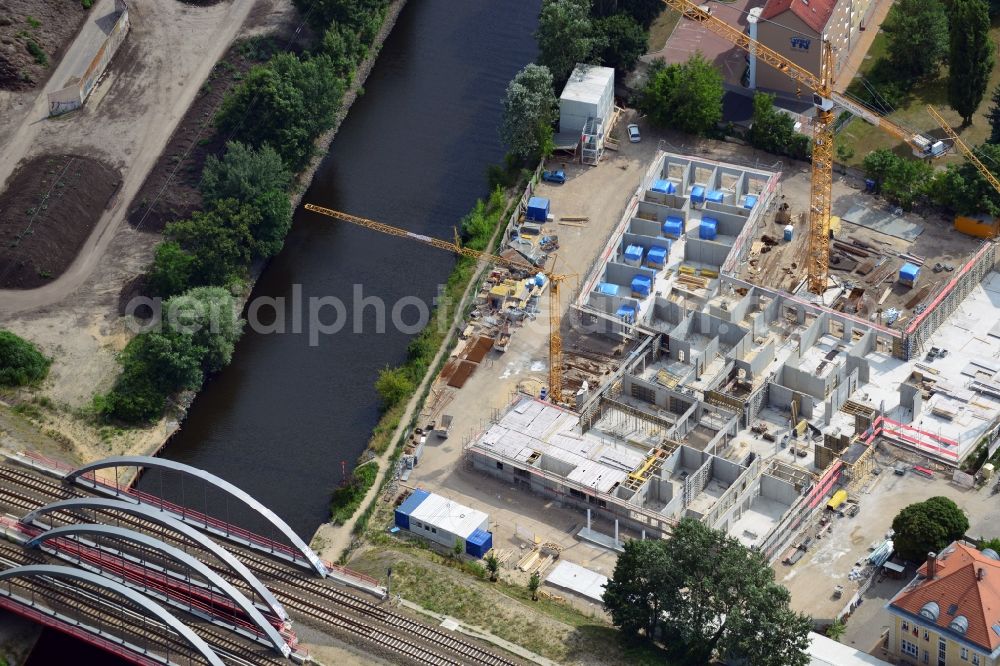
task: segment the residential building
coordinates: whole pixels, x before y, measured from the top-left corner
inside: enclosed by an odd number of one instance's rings
[[[931,553],[913,581],[890,601],[886,607],[892,617],[888,650],[898,664],[942,666],[968,665],[975,666],[997,666],[1000,662],[1000,555],[989,549],[981,551],[963,542],[955,542],[938,554]]]

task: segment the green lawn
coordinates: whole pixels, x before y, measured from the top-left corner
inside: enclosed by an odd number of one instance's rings
[[[989,134],[989,125],[984,116],[989,107],[993,89],[1000,83],[1000,67],[994,66],[986,94],[969,127],[960,130],[961,118],[947,105],[947,67],[942,67],[939,78],[916,85],[907,102],[888,115],[890,119],[904,127],[926,133],[938,138],[944,138],[945,134],[926,110],[926,105],[932,104],[936,109],[967,144],[975,145],[983,142]],[[848,164],[860,165],[867,153],[878,148],[889,148],[901,155],[911,155],[909,147],[885,132],[856,118],[847,128],[838,135],[838,142],[851,146],[856,153]],[[886,41],[880,31],[860,69],[862,74],[867,73],[877,60],[886,50]],[[953,151],[946,157],[938,161],[937,165],[960,162],[963,158],[961,154]],[[991,38],[995,44],[1000,40],[1000,26],[995,26],[990,31]]]
[[[680,13],[672,9],[665,7],[664,9],[651,26],[649,31],[648,48],[648,52],[652,53],[663,49],[668,39],[675,27],[680,17]]]

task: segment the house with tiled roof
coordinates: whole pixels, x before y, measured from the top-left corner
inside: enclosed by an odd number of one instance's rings
[[[942,666],[1000,666],[1000,555],[989,549],[981,551],[963,542],[956,542],[937,554],[931,553],[915,578],[887,604],[886,608],[892,617],[888,649],[899,664]]]
[[[751,20],[750,33],[761,43],[810,71],[819,75],[823,38],[829,39],[834,49],[835,75],[843,67],[855,47],[878,0],[767,0],[756,21]],[[755,88],[785,94],[796,94],[796,84],[785,75],[762,62],[751,59],[752,73],[750,77]],[[811,92],[801,91],[808,98]]]

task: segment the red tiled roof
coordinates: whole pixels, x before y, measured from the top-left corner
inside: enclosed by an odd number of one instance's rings
[[[933,579],[918,578],[894,598],[889,605],[920,617],[920,611],[928,602],[936,602],[940,610],[936,625],[944,630],[958,616],[966,616],[969,626],[963,637],[991,652],[1000,646],[1000,636],[992,627],[1000,622],[1000,562],[985,555],[970,546],[957,542],[943,551],[938,557],[936,566],[937,572]],[[918,571],[919,576],[926,576],[927,568],[926,562]],[[981,568],[984,573],[983,579],[978,581],[978,572]],[[930,620],[921,616],[921,622],[930,624]],[[953,614],[948,612],[954,604],[955,608]]]
[[[774,19],[786,11],[790,10],[817,33],[821,34],[830,19],[837,4],[838,0],[768,0],[761,15],[763,19],[768,20]]]

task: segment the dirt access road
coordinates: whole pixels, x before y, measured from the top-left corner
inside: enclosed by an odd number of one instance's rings
[[[188,5],[176,0],[135,0],[130,3],[131,32],[105,78],[82,110],[54,119],[47,119],[46,91],[65,82],[63,71],[74,68],[70,58],[63,61],[11,137],[3,144],[0,162],[0,188],[22,159],[51,152],[91,155],[119,168],[124,179],[115,203],[103,214],[76,259],[62,276],[41,288],[28,291],[0,291],[0,312],[11,313],[50,306],[72,295],[90,275],[117,234],[135,232],[121,228],[130,202],[218,58],[224,53],[240,29],[257,0],[235,0],[208,7]]]

